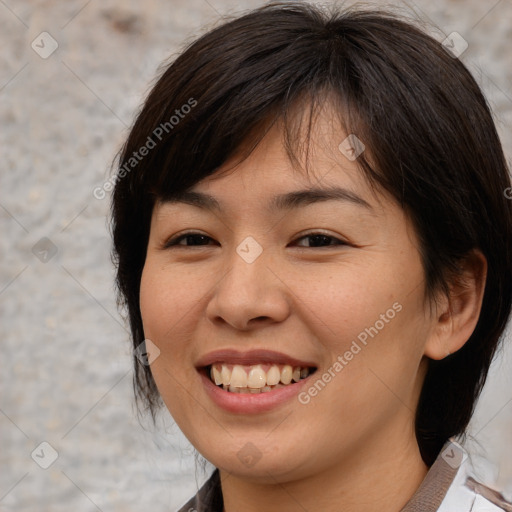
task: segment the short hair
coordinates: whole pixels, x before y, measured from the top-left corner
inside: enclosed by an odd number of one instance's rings
[[[448,437],[464,434],[510,314],[512,290],[512,208],[505,191],[511,185],[506,162],[487,101],[468,69],[439,42],[408,21],[389,12],[377,10],[330,10],[305,3],[275,3],[264,6],[217,26],[190,44],[161,74],[144,103],[119,154],[112,204],[113,259],[117,267],[118,300],[127,310],[134,349],[145,340],[138,296],[148,241],[152,211],[156,200],[172,198],[215,172],[250,139],[253,150],[273,122],[284,121],[285,149],[292,160],[299,146],[296,117],[291,116],[292,109],[313,112],[329,95],[347,133],[355,134],[367,148],[356,160],[364,177],[377,189],[388,192],[401,206],[416,230],[425,278],[426,298],[432,298],[437,290],[448,292],[450,283],[460,272],[460,263],[476,247],[486,256],[488,267],[482,307],[476,328],[462,349],[440,361],[430,359],[415,418],[416,436],[423,460],[430,467]],[[139,364],[134,356],[134,386],[137,403],[144,404],[153,416],[161,401],[149,367]]]

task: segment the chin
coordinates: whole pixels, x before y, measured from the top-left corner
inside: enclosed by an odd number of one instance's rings
[[[313,456],[304,450],[305,446],[298,443],[290,443],[290,446],[284,446],[284,442],[275,441],[271,443],[262,436],[260,440],[251,441],[249,437],[242,439],[236,436],[236,444],[232,438],[230,448],[219,451],[212,451],[211,444],[200,452],[211,464],[231,475],[256,482],[260,484],[270,484],[283,483],[302,478],[310,474],[313,469],[310,462]],[[224,440],[217,445],[226,447],[226,441]],[[212,444],[216,444],[213,438]]]

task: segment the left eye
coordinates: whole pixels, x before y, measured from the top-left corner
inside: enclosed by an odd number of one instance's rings
[[[321,233],[310,233],[299,238],[296,240],[311,239],[312,243],[309,247],[314,247],[343,245],[347,245],[346,242],[331,236]],[[330,243],[330,241],[334,241],[334,244]]]
[[[173,246],[189,247],[194,246],[207,246],[209,241],[213,241],[212,237],[198,233],[185,233],[170,240],[165,244],[165,248],[169,248]],[[309,248],[344,245],[349,245],[345,242],[332,236],[321,233],[311,233],[295,239],[298,241],[306,239],[310,239],[310,246],[299,245],[299,246]],[[188,243],[185,244],[179,243],[184,240]]]

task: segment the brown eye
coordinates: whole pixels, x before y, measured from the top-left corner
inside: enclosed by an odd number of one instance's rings
[[[198,233],[194,233],[185,233],[173,238],[166,242],[165,249],[173,246],[183,246],[187,247],[196,246],[203,246],[208,245],[208,241],[214,240],[206,235]],[[179,243],[183,240],[185,240],[185,244]]]
[[[333,246],[348,245],[347,243],[339,239],[332,236],[321,233],[311,233],[296,239],[299,240],[310,239],[311,242],[309,246],[305,248],[325,247]],[[332,240],[335,243],[331,243]]]

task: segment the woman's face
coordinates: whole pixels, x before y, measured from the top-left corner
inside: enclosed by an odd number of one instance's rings
[[[374,195],[357,168],[357,160],[351,160],[338,148],[345,138],[327,117],[321,117],[312,134],[310,174],[293,169],[283,147],[281,128],[275,124],[249,158],[226,174],[230,161],[213,176],[195,185],[191,191],[212,196],[220,208],[178,202],[157,204],[154,209],[140,295],[144,333],[161,351],[150,367],[160,393],[173,418],[197,450],[214,465],[239,476],[250,475],[260,481],[284,482],[385,453],[394,446],[414,441],[414,414],[425,371],[424,349],[435,325],[423,300],[425,286],[417,239],[401,208],[384,195]],[[226,382],[226,390],[210,381],[209,366],[216,367],[218,381]],[[172,240],[188,232],[196,234],[172,244]],[[285,384],[301,375],[308,377]]]

